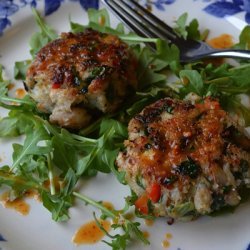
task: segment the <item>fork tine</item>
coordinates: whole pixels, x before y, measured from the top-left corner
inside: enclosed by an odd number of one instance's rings
[[[115,2],[111,0],[103,0],[106,4],[118,18],[122,20],[126,25],[136,33],[139,35],[146,37],[157,37],[157,35],[155,34],[144,25],[136,19],[126,10],[122,8]]]
[[[158,18],[145,8],[139,4],[139,3],[134,0],[126,0],[126,2],[132,3],[132,5],[136,8],[137,12],[141,13],[143,16],[145,18],[155,26],[161,30],[167,36],[172,38],[173,40],[178,38],[178,37],[174,30],[164,22]],[[124,0],[123,1],[124,3]]]
[[[134,9],[124,1],[121,0],[118,2],[110,0],[103,0],[106,5],[124,22],[130,28],[135,32],[140,35],[148,37],[159,37],[163,39],[174,40],[173,36],[169,37],[168,35],[163,33],[161,29],[160,29],[153,23],[142,16],[139,12]]]
[[[144,25],[148,28],[154,31],[154,32],[157,36],[158,37],[165,39],[171,40],[176,39],[176,35],[170,27],[164,27],[167,25],[162,26],[163,22],[159,19],[155,17],[147,10],[134,1],[122,0],[121,0],[116,4],[118,5],[129,13],[133,14],[134,18],[136,18],[139,22],[143,22]],[[171,32],[168,31],[171,30]],[[168,30],[165,29],[167,28]]]

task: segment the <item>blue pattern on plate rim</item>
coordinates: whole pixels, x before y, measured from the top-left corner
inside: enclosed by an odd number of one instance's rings
[[[1,244],[1,242],[7,242],[7,241],[0,233],[0,250],[3,250],[5,249],[2,249]]]
[[[250,23],[250,0],[192,0],[195,1],[201,1],[207,3],[207,6],[203,10],[207,13],[216,17],[220,18],[224,18],[225,16],[229,16],[237,14],[243,12],[245,13],[245,19],[247,23]],[[22,8],[29,6],[32,7],[37,7],[43,0],[0,0],[0,35],[2,35],[4,30],[9,26],[11,26],[11,17]],[[58,10],[61,5],[66,1],[64,0],[44,0],[44,13],[45,16],[49,15]],[[159,10],[164,11],[166,6],[174,3],[179,0],[154,0],[156,1],[148,0],[139,0],[144,5],[150,7],[154,6]],[[94,8],[98,9],[99,5],[99,0],[67,0],[73,2],[78,2],[83,9]]]
[[[155,6],[158,10],[165,11],[165,7],[163,6],[172,4],[175,2],[177,1],[175,0],[158,0],[154,1],[148,0],[140,0],[140,3],[146,6],[151,9],[152,6]]]
[[[0,35],[2,35],[4,30],[9,26],[11,26],[11,22],[9,18],[11,16],[15,14],[19,9],[27,6],[28,5],[32,7],[36,7],[37,5],[37,1],[33,0],[21,0],[17,1],[11,0],[0,0]]]
[[[9,26],[12,24],[10,18],[17,12],[22,8],[29,6],[30,7],[37,7],[37,5],[41,3],[41,0],[0,0],[0,35],[2,35],[4,30]],[[46,16],[51,14],[57,10],[61,5],[65,1],[63,0],[44,0],[44,15]],[[96,10],[99,6],[99,0],[69,0],[72,2],[79,2],[82,8],[86,9],[91,8],[96,8]]]
[[[207,13],[216,17],[221,18],[228,16],[237,14],[241,12],[245,12],[245,19],[247,23],[250,23],[250,0],[203,0],[201,1],[209,3],[203,10]],[[22,8],[29,6],[30,7],[36,7],[42,1],[40,0],[0,0],[0,35],[2,35],[5,29],[12,24],[10,18],[12,16]],[[58,10],[62,3],[64,3],[64,0],[44,0],[44,14],[45,16],[49,15]],[[158,10],[165,11],[165,5],[175,4],[176,0],[158,0],[154,1],[142,0],[141,3],[150,7],[155,6]],[[68,0],[74,2],[79,2],[81,7],[84,9],[92,8],[99,9],[99,0]],[[5,242],[7,241],[0,233],[0,242]],[[246,250],[250,250],[250,242],[246,249]],[[2,249],[0,246],[0,250]],[[176,249],[180,250],[180,248]],[[198,1],[200,0],[193,0]]]
[[[45,9],[44,11],[45,15],[49,15],[53,13],[55,11],[60,7],[62,2],[64,2],[64,0],[45,0]],[[86,9],[91,8],[99,9],[99,0],[69,0],[72,2],[79,2],[82,8]]]
[[[250,0],[193,0],[194,2],[197,1],[203,1],[204,3],[208,3],[208,4],[203,10],[207,13],[216,17],[221,18],[237,14],[241,12],[245,12],[245,21],[250,24]],[[157,0],[153,1],[149,0],[142,0],[141,2],[148,6],[149,7],[155,6],[158,10],[164,11],[165,9],[164,5],[168,5],[172,4],[178,0]]]
[[[223,17],[237,14],[241,12],[245,12],[245,21],[248,23],[250,23],[250,1],[248,0],[230,0],[232,1],[224,0],[203,0],[203,2],[210,2],[204,9],[204,11],[216,17],[223,18]]]
[[[3,242],[7,241],[0,233],[0,243],[2,241]]]

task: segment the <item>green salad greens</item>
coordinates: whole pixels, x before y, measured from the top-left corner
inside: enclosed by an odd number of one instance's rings
[[[139,229],[140,224],[125,218],[125,214],[132,205],[135,194],[125,199],[125,208],[121,210],[109,210],[103,206],[101,202],[92,200],[91,198],[77,192],[75,187],[79,181],[96,176],[98,172],[107,173],[112,172],[122,184],[125,184],[124,173],[118,171],[115,165],[115,159],[119,150],[123,149],[123,142],[127,137],[127,125],[129,120],[147,105],[163,97],[169,96],[177,98],[185,98],[189,93],[194,93],[201,98],[208,96],[217,97],[223,108],[240,116],[246,127],[250,125],[250,110],[241,103],[240,94],[250,94],[250,63],[239,61],[237,67],[223,62],[219,67],[203,61],[182,65],[179,60],[179,51],[177,47],[159,39],[149,39],[140,37],[133,33],[126,33],[121,23],[115,28],[111,28],[108,12],[103,9],[98,11],[90,9],[88,13],[89,17],[89,24],[83,25],[70,21],[71,32],[80,32],[88,28],[116,35],[129,44],[139,61],[138,74],[139,85],[138,92],[126,101],[120,111],[112,115],[101,117],[88,127],[77,132],[71,132],[48,123],[47,115],[39,113],[36,107],[36,103],[27,95],[22,99],[12,98],[8,93],[8,87],[9,81],[3,78],[3,66],[0,67],[0,107],[9,110],[8,115],[0,120],[0,138],[10,138],[24,136],[23,144],[13,143],[12,165],[0,167],[0,186],[8,186],[11,191],[11,199],[21,197],[29,190],[35,190],[40,194],[43,205],[51,212],[54,221],[63,221],[69,219],[69,208],[73,206],[76,198],[99,209],[102,213],[101,218],[111,218],[116,222],[111,226],[115,229],[122,228],[124,233],[112,235],[106,231],[112,242],[105,242],[116,250],[125,248],[132,239],[139,239],[146,244],[150,244]],[[28,66],[39,50],[49,42],[57,38],[58,34],[50,27],[44,21],[37,12],[33,10],[36,22],[39,27],[40,31],[32,35],[30,42],[30,59],[15,63],[14,75],[16,79],[23,80]],[[187,25],[187,14],[183,14],[177,21],[175,29],[181,36],[201,40],[206,37],[207,31],[200,33],[197,20],[193,20]],[[243,49],[248,49],[250,42],[249,31],[250,27],[246,27],[242,32],[238,43],[235,47]],[[155,43],[156,51],[150,50],[144,43]],[[56,177],[61,183],[60,188],[56,187]],[[106,230],[99,224],[102,230]],[[48,186],[43,184],[49,182]]]

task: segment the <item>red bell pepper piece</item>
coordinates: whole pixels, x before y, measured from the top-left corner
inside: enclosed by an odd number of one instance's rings
[[[144,194],[135,201],[135,206],[140,213],[144,214],[148,214],[148,201],[149,199],[146,194]]]
[[[161,196],[161,186],[157,183],[153,183],[153,185],[149,188],[148,192],[148,196],[151,201],[155,203],[159,201]]]

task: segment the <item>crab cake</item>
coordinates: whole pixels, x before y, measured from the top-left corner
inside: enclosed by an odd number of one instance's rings
[[[37,102],[37,106],[40,111],[50,114],[50,121],[63,127],[77,129],[84,127],[89,123],[93,115],[97,113],[109,113],[113,112],[117,109],[131,89],[136,89],[137,83],[136,70],[137,62],[128,45],[120,40],[117,36],[98,32],[87,28],[84,32],[75,34],[71,33],[62,33],[61,38],[55,40],[49,43],[38,52],[34,60],[27,71],[25,86],[32,98]]]
[[[183,101],[165,98],[147,107],[130,121],[128,128],[129,138],[124,142],[125,150],[119,153],[116,161],[120,171],[126,171],[125,178],[133,191],[137,194],[138,198],[135,202],[135,206],[141,213],[159,216],[166,216],[177,219],[192,219],[200,215],[208,214],[227,206],[237,206],[241,199],[239,191],[242,187],[250,187],[250,140],[244,133],[242,128],[238,127],[228,114],[222,109],[217,101],[207,98],[203,103],[193,104],[188,101]]]

